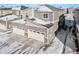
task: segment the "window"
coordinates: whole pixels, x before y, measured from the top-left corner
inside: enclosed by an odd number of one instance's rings
[[[48,14],[44,14],[43,17],[44,18],[48,18]]]
[[[39,34],[40,34],[40,32],[36,32]]]
[[[42,33],[40,33],[44,35],[46,34]]]

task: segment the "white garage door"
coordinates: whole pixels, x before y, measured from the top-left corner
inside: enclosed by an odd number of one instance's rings
[[[44,35],[40,33],[35,32],[28,30],[28,38],[32,38],[38,40],[42,42],[44,42]]]
[[[5,30],[6,30],[6,26],[1,24],[0,25],[0,29]]]
[[[25,31],[21,29],[19,29],[15,27],[13,27],[13,33],[20,34],[18,35],[23,35],[24,36],[25,35]]]

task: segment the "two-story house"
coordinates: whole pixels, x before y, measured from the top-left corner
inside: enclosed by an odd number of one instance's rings
[[[13,33],[15,33],[23,36],[27,36],[29,38],[35,39],[39,41],[44,43],[45,44],[50,44],[54,38],[55,36],[55,32],[57,31],[58,27],[58,23],[60,15],[63,14],[63,10],[49,5],[45,4],[44,5],[40,5],[39,7],[32,9],[32,8],[27,10],[26,13],[27,11],[27,13],[24,18],[20,19],[21,20],[12,21],[13,29]]]

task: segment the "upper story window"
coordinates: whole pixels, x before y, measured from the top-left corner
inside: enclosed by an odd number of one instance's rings
[[[47,19],[49,16],[48,14],[43,14],[43,18]]]

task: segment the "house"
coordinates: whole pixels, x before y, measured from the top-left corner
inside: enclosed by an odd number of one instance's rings
[[[0,29],[5,30],[6,31],[11,29],[11,23],[9,22],[20,19],[21,18],[15,15],[4,15],[6,16],[1,16],[0,19]]]
[[[73,13],[74,13],[75,22],[76,28],[76,33],[78,41],[79,44],[79,8],[78,8],[76,9],[75,9]]]
[[[28,9],[30,7],[22,6],[14,6],[16,7],[12,6],[14,7],[0,7],[0,13],[1,17],[3,15],[9,14],[18,15],[26,14],[27,13],[25,9]]]
[[[16,15],[20,15],[27,14],[27,9],[30,7],[22,6],[14,6],[16,7],[12,7],[12,14]]]
[[[24,19],[13,21],[12,20],[13,28],[13,33],[18,34],[23,36],[27,36],[29,38],[37,40],[45,44],[50,44],[53,39],[54,39],[55,35],[53,29],[52,31],[53,27],[53,23],[49,21],[44,21],[35,17],[33,17],[29,19],[28,18],[26,23],[24,20]]]
[[[58,23],[60,15],[64,14],[63,13],[63,10],[49,5],[44,4],[46,5],[41,5],[37,8],[32,9],[34,8],[29,9],[25,12],[27,12],[26,16],[24,13],[23,17],[24,15],[25,17],[19,20],[13,21],[11,22],[13,27],[13,31],[12,29],[13,33],[14,33],[24,36],[28,36],[26,37],[37,40],[44,43],[45,44],[50,44],[54,38],[55,36],[55,32],[57,31],[58,27]]]
[[[42,4],[44,5],[41,5],[36,8],[32,8],[29,10],[28,8],[27,12],[27,16],[28,15],[32,17],[35,17],[45,21],[51,21],[54,25],[53,24],[54,29],[53,30],[54,32],[57,31],[58,27],[59,18],[63,13],[64,15],[64,10],[59,8],[57,8],[53,6],[46,4]]]
[[[45,21],[52,21],[52,23],[59,21],[59,18],[62,13],[63,15],[63,9],[60,9],[53,6],[46,4],[42,4],[44,5],[41,5],[36,8],[32,8],[32,9],[27,11],[28,13],[28,15],[35,17],[36,17]]]
[[[29,38],[37,40],[45,44],[50,44],[54,38],[55,36],[56,31],[58,30],[58,26],[59,18],[63,13],[63,10],[46,4],[42,5],[38,6],[40,7],[34,8],[30,8],[21,6],[22,7],[16,7],[12,8],[11,12],[12,10],[12,15],[9,15],[3,16],[0,18],[1,26],[4,26],[7,30],[11,30],[13,33],[18,34],[23,36],[27,36]],[[19,16],[17,15],[21,15],[21,19]],[[21,8],[23,7],[23,9]]]

